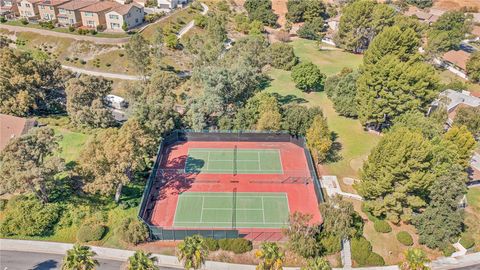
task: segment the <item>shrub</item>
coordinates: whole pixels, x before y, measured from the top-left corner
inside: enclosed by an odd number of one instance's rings
[[[290,70],[294,66],[297,64],[298,60],[294,53],[293,47],[287,44],[277,42],[279,43],[273,43],[269,48],[270,64],[274,67],[278,69]]]
[[[21,18],[20,20],[21,24],[25,25],[29,24],[28,20],[25,18]]]
[[[96,35],[97,33],[98,32],[94,29],[90,29],[89,32],[91,35]]]
[[[5,23],[7,21],[5,17],[4,16],[0,16],[0,23]]]
[[[81,242],[86,242],[97,241],[102,239],[105,233],[106,228],[103,225],[99,224],[85,224],[80,227],[80,228],[77,233],[77,240]]]
[[[205,244],[207,247],[209,251],[217,251],[219,249],[219,245],[218,240],[211,238],[205,238],[204,240]]]
[[[396,236],[397,240],[401,243],[406,246],[412,246],[413,244],[413,239],[411,235],[408,232],[404,231],[400,231]]]
[[[341,249],[341,240],[339,236],[333,235],[331,234],[321,238],[320,242],[325,249],[327,254],[333,254],[339,252]]]
[[[378,220],[374,222],[374,227],[377,232],[384,233],[388,233],[392,231],[392,229],[390,225],[389,225],[387,221],[383,220]]]
[[[174,33],[167,35],[165,39],[166,44],[168,48],[172,48],[173,49],[177,48],[179,46],[179,42],[177,37]]]
[[[218,242],[220,249],[227,251],[231,251],[237,254],[239,254],[247,252],[252,250],[253,248],[252,242],[246,239],[241,238],[238,238],[234,239],[220,239]]]
[[[52,203],[46,204],[42,204],[37,200],[21,196],[11,199],[8,203],[3,214],[3,220],[0,226],[0,232],[6,236],[18,235],[27,236],[42,236],[50,234],[59,218],[61,208],[56,204]]]
[[[318,91],[323,90],[324,82],[326,77],[320,70],[316,65],[310,62],[302,63],[297,65],[292,68],[291,76],[296,85],[296,87],[304,91]]]
[[[68,27],[69,32],[74,32],[75,31],[75,27],[71,25]]]
[[[369,241],[362,237],[359,238],[353,238],[351,241],[351,247],[352,259],[356,261],[359,266],[369,266],[384,265],[385,263],[382,257],[378,254],[372,252],[372,247]]]
[[[385,261],[384,261],[383,257],[378,254],[374,252],[371,252],[369,256],[367,258],[366,262],[366,266],[381,266],[385,265]]]
[[[117,231],[122,241],[132,244],[136,245],[146,241],[149,235],[147,227],[140,221],[136,219],[128,218],[123,220],[119,227],[118,226]]]
[[[443,253],[443,255],[447,257],[451,256],[455,251],[456,253],[456,249],[450,244],[445,244],[441,249]]]
[[[97,31],[100,32],[104,30],[105,30],[105,26],[100,24],[101,25],[97,25],[96,28]]]
[[[9,200],[4,199],[0,199],[0,211],[2,211],[6,208],[8,201]]]
[[[475,245],[475,241],[474,240],[471,236],[467,235],[463,235],[459,241],[462,246],[467,249],[471,248]]]

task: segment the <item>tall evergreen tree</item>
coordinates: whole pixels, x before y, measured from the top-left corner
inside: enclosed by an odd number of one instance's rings
[[[365,51],[375,36],[383,30],[383,28],[393,25],[395,18],[395,11],[387,5],[381,4],[368,0],[362,0],[358,1],[354,1],[345,7],[340,21],[339,28],[336,38],[339,45],[346,50],[356,53],[360,53]]]
[[[460,166],[453,166],[447,174],[439,176],[434,182],[430,189],[430,196],[431,200],[428,206],[423,213],[415,217],[414,224],[420,236],[419,241],[431,248],[438,248],[457,240],[462,230],[463,218],[463,213],[459,206],[460,201],[462,197],[466,192],[466,185],[467,177]]]
[[[183,242],[178,245],[177,258],[183,263],[185,270],[194,269],[200,269],[205,262],[208,252],[204,239],[199,235],[195,235],[190,237],[186,237]]]
[[[471,25],[471,22],[462,11],[448,11],[440,16],[438,20],[432,24],[430,29],[427,34],[428,43],[427,50],[434,54],[445,52],[454,49],[458,49],[462,40],[464,39],[466,33],[468,33]]]
[[[423,137],[421,133],[410,130],[406,128],[398,128],[386,134],[379,143],[372,151],[364,165],[361,174],[361,181],[357,188],[359,192],[365,199],[367,208],[376,216],[383,216],[396,224],[401,220],[409,222],[412,217],[412,211],[420,209],[426,205],[429,192],[429,188],[434,180],[435,176],[431,169],[433,156],[431,143]]]
[[[427,64],[422,62],[416,61],[403,62],[394,55],[389,55],[380,59],[376,64],[366,68],[358,80],[357,85],[357,90],[358,114],[360,121],[364,124],[374,124],[378,130],[383,123],[389,123],[402,114],[409,111],[418,111],[425,112],[429,105],[436,95],[436,91],[438,86],[438,79],[434,68]]]

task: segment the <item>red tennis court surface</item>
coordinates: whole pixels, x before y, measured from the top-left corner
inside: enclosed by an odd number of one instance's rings
[[[174,222],[179,194],[183,192],[231,192],[235,190],[239,193],[244,192],[283,193],[287,195],[290,214],[297,212],[312,214],[312,223],[321,223],[322,219],[318,207],[318,201],[308,167],[304,149],[296,144],[288,142],[219,142],[190,141],[173,144],[164,149],[163,157],[151,191],[148,197],[147,216],[150,225],[159,226],[165,229],[175,229]],[[245,149],[274,149],[279,151],[283,173],[265,173],[257,174],[243,173],[239,174],[231,173],[226,174],[202,172],[192,173],[185,173],[185,167],[189,150],[194,149],[231,149],[236,148],[240,150]],[[243,228],[236,226],[237,230],[248,238],[255,238],[256,232],[277,232],[280,241],[281,235],[281,229],[251,228]],[[305,179],[309,180],[307,185]]]

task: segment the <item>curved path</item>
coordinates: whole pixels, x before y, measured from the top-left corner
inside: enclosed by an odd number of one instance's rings
[[[180,30],[177,35],[178,40],[179,39],[195,26],[195,20],[193,20],[191,21],[181,29]],[[209,8],[206,4],[202,3],[200,3],[203,9],[203,10],[201,13],[201,15],[206,15],[209,10]]]
[[[85,74],[93,76],[99,76],[112,79],[133,80],[141,80],[142,78],[141,76],[129,75],[126,74],[112,73],[97,71],[90,70],[74,67],[72,66],[62,65],[62,69],[63,68],[75,73]]]

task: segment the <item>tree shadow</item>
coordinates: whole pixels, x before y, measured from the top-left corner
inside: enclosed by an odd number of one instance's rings
[[[333,142],[331,147],[329,151],[325,160],[325,163],[332,163],[337,162],[343,159],[343,158],[340,154],[341,149],[342,151],[342,144],[336,140],[339,138],[337,133],[332,131],[331,133],[331,137]]]
[[[58,262],[54,260],[50,259],[51,260],[47,260],[36,265],[31,269],[33,270],[44,270],[57,269]]]
[[[301,104],[309,102],[306,99],[302,98],[299,97],[292,94],[286,95],[284,96],[277,93],[272,93],[272,95],[276,97],[276,98],[279,102],[282,105],[291,104],[289,103],[296,104]]]

